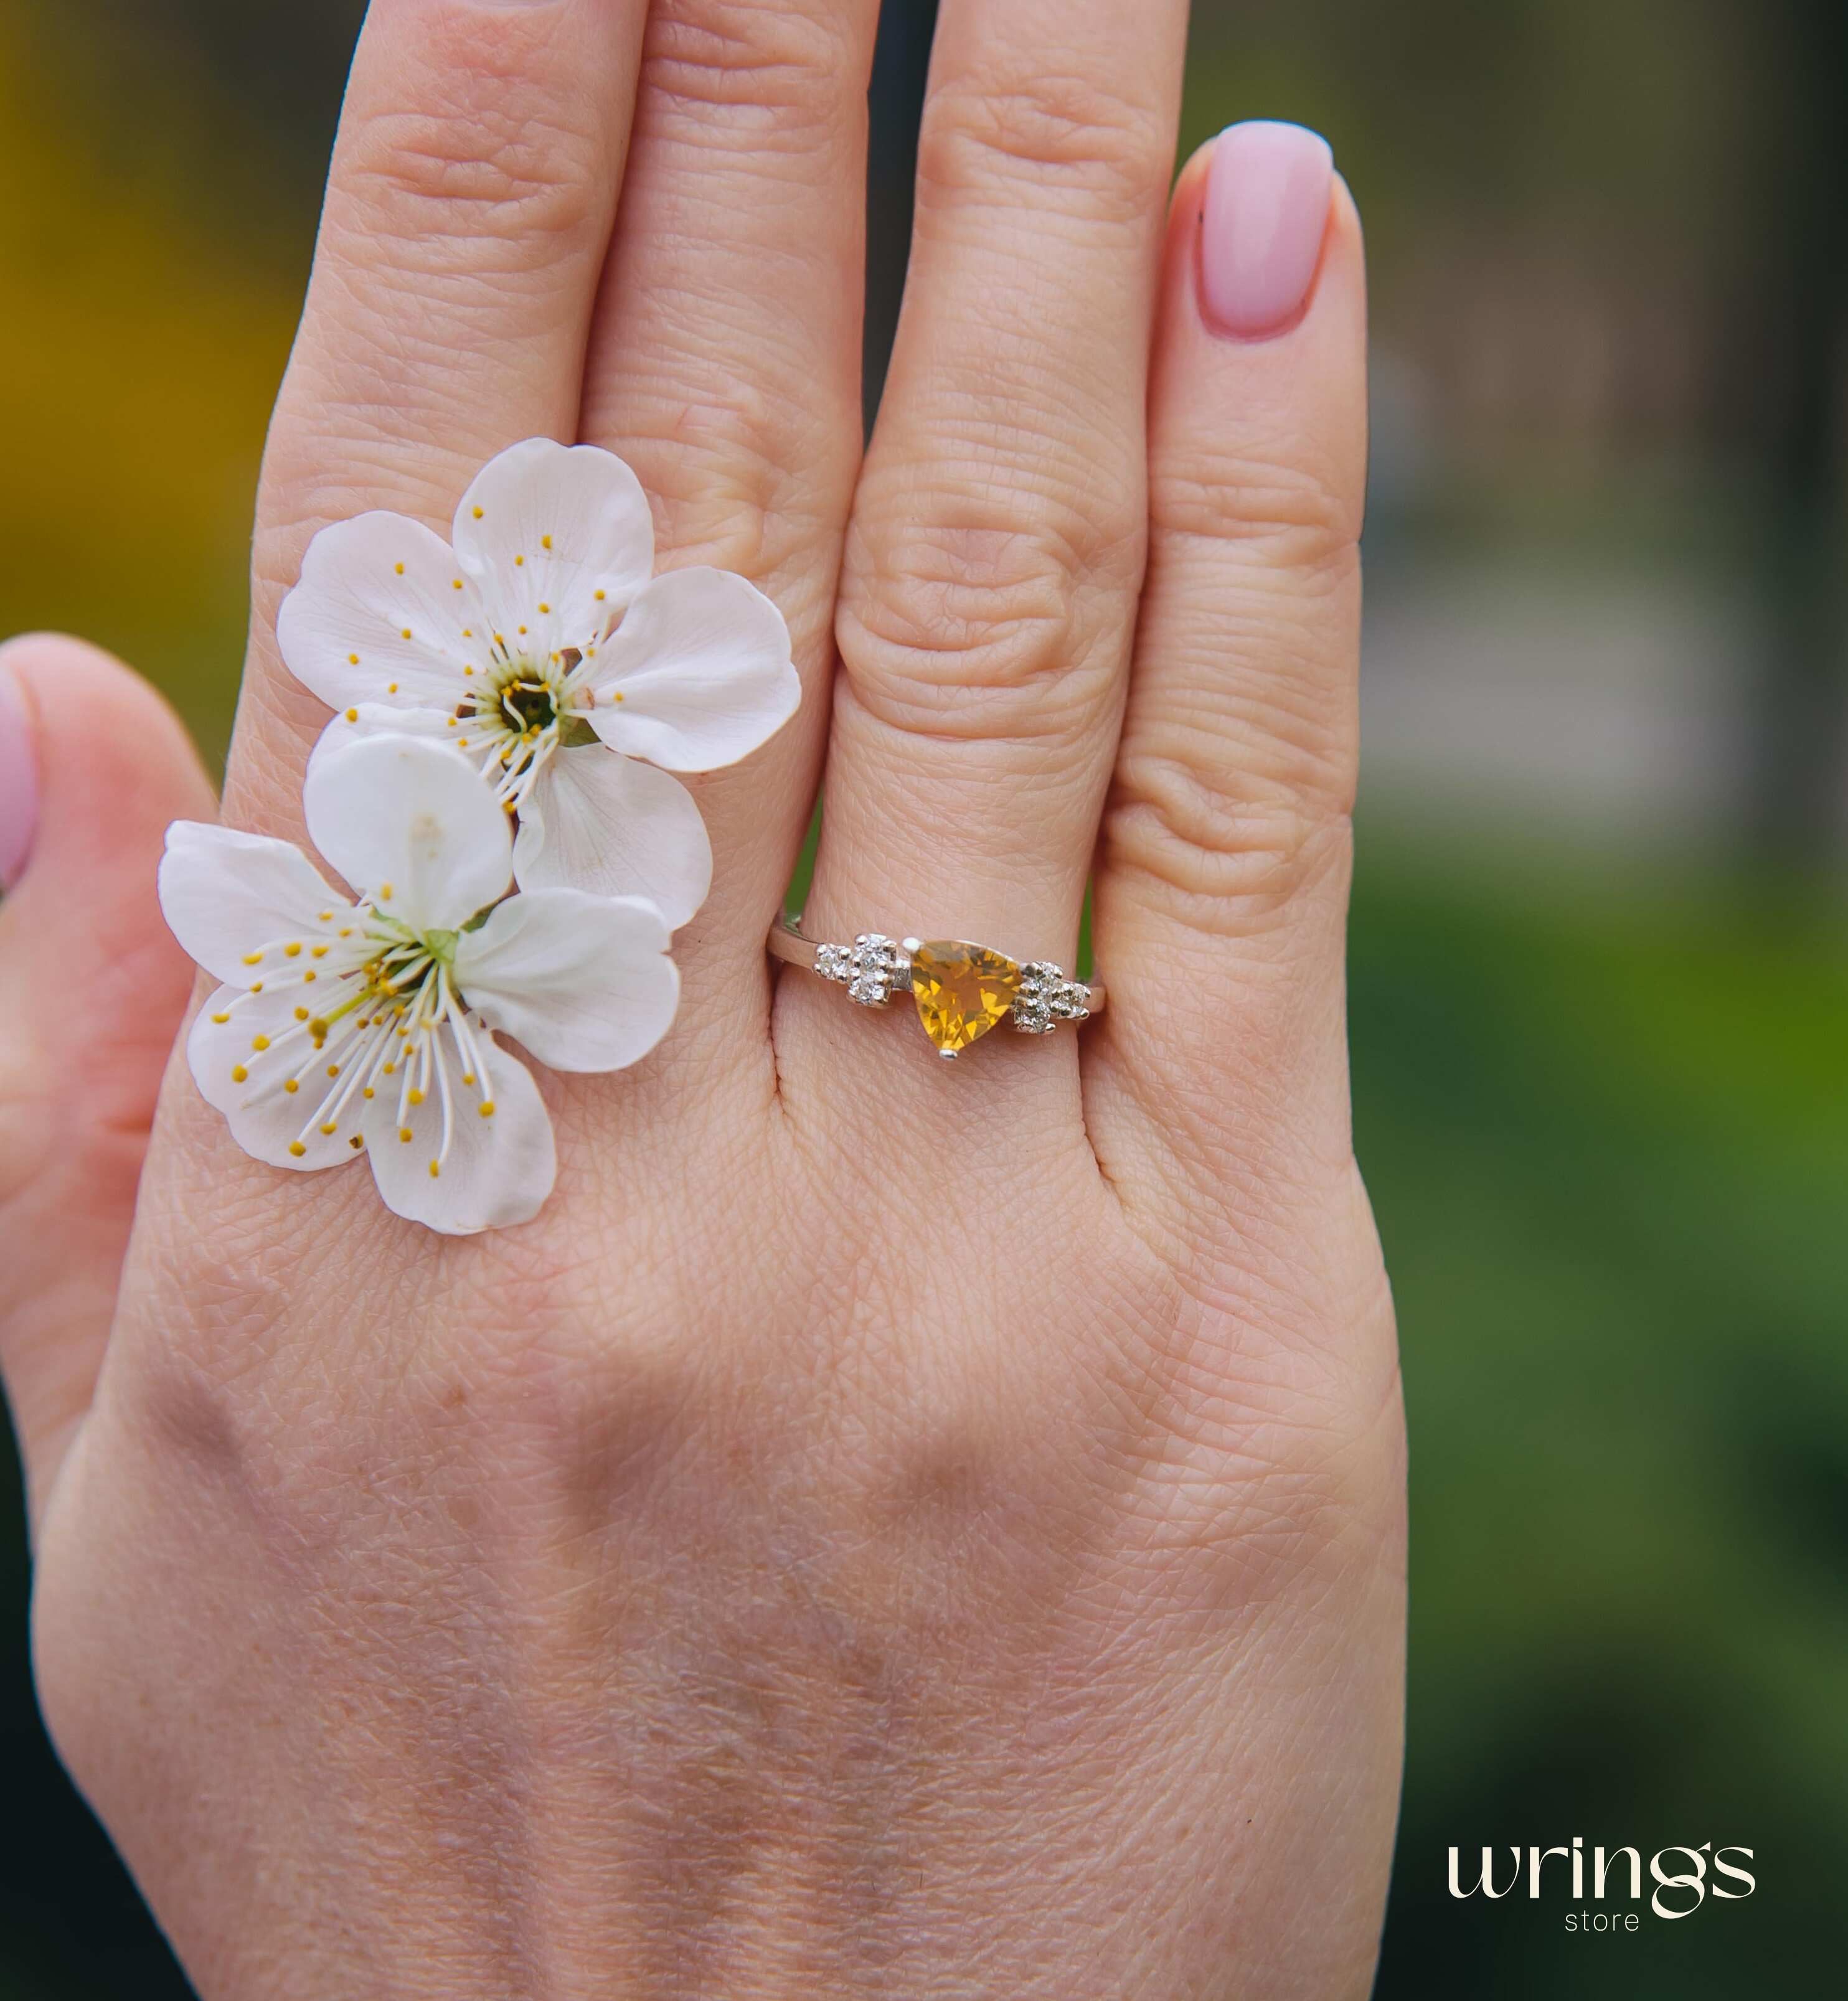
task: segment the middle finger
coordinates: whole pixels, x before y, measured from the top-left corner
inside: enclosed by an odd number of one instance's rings
[[[759,1073],[767,1056],[764,935],[785,888],[809,813],[825,729],[840,544],[861,453],[860,340],[867,82],[879,9],[875,0],[655,0],[644,48],[630,161],[587,364],[583,435],[630,460],[654,501],[666,566],[709,563],[745,573],[785,614],[807,698],[791,724],[739,767],[687,777],[712,835],[715,863],[711,897],[676,946],[684,976],[684,1014],[701,1046],[738,1047]],[[748,1016],[756,1034],[726,1035]]]

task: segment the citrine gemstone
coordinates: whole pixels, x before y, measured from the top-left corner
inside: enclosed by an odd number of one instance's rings
[[[955,941],[931,941],[919,945],[912,955],[912,990],[922,1026],[941,1053],[952,1056],[993,1028],[1013,1007],[1021,969],[1016,962],[989,949]]]

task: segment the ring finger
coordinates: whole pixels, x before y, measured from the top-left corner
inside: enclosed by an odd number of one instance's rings
[[[850,524],[837,630],[840,657],[809,934],[837,938],[866,929],[973,940],[1017,957],[1071,962],[1097,819],[1112,764],[1146,534],[1145,374],[1164,199],[1171,170],[1186,22],[1184,0],[1127,9],[1111,0],[944,0],[921,138],[916,224],[907,291],[883,403]],[[831,1020],[842,997],[802,982],[792,1028]],[[885,1039],[871,1022],[828,1034],[835,1068]],[[1071,1091],[1076,1066],[1033,1048],[1018,1056]]]

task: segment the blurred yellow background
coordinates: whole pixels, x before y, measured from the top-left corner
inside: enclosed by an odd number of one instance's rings
[[[1186,144],[1239,116],[1296,117],[1327,133],[1366,218],[1376,300],[1375,428],[1363,706],[1366,749],[1352,976],[1358,1138],[1400,1300],[1413,1439],[1414,1613],[1408,1787],[1380,1995],[1418,2001],[1729,2001],[1836,1991],[1843,1944],[1833,1867],[1848,1848],[1848,953],[1842,534],[1848,345],[1848,9],[1830,0],[1198,0]],[[214,759],[225,746],[242,644],[249,510],[266,418],[293,330],[357,0],[0,0],[1,631],[65,625],[110,645],[169,691]],[[0,1800],[19,1851],[0,1879],[0,2001],[185,1992],[37,1731],[26,1672],[23,1534],[9,1493],[0,1503]],[[1758,1895],[1616,1939],[1567,1936],[1558,1904],[1455,1902],[1443,1888],[1447,1846],[1569,1843],[1742,1843],[1757,1850]],[[929,0],[893,1],[875,92],[873,346],[896,299],[907,182],[902,123],[928,36]]]

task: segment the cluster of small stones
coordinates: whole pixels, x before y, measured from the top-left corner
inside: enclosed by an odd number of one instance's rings
[[[880,934],[862,934],[857,937],[853,945],[822,945],[816,947],[816,969],[823,977],[847,986],[850,999],[870,1007],[884,1007],[895,992],[908,990],[910,985],[910,961],[900,943]]]
[[[1067,979],[1060,966],[1047,962],[1030,962],[1023,966],[1011,1014],[1012,1027],[1021,1033],[1049,1034],[1063,1021],[1082,1021],[1088,1017],[1088,988],[1084,983]]]

